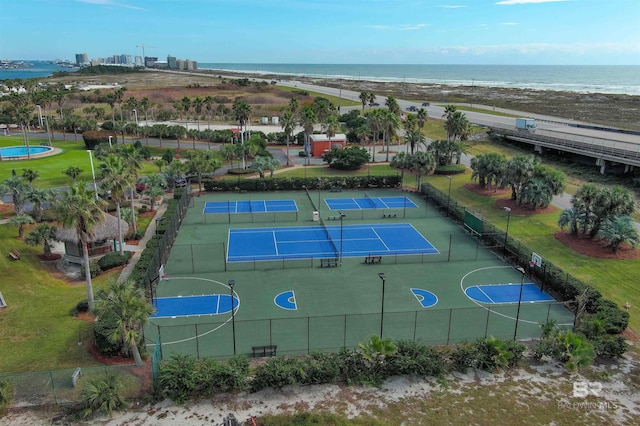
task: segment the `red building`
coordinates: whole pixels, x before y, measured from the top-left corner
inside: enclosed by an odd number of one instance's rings
[[[330,138],[324,134],[314,134],[310,136],[310,146],[312,157],[320,157],[331,149],[335,148],[344,149],[346,145],[346,134],[336,134]]]

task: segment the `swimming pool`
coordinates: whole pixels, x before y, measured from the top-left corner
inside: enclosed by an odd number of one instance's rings
[[[11,147],[6,147],[0,148],[0,159],[5,160],[28,159],[27,148],[24,146],[13,146]],[[53,147],[43,146],[30,146],[29,151],[31,158],[38,157],[46,156],[52,154],[54,149]]]

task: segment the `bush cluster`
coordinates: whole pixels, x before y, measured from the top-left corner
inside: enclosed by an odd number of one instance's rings
[[[105,255],[98,260],[97,264],[101,271],[105,271],[128,263],[131,258],[132,254],[130,251],[124,251],[122,256],[117,252],[111,252]]]

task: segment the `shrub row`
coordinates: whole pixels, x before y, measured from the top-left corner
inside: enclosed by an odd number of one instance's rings
[[[290,178],[256,179],[220,180],[203,180],[205,190],[210,191],[267,191],[290,190],[319,189],[327,189],[334,186],[339,186],[348,189],[372,187],[389,188],[394,188],[400,186],[400,176],[396,175],[388,176],[362,176],[318,178]]]
[[[277,356],[257,367],[253,376],[249,377],[248,359],[244,356],[233,357],[225,363],[209,359],[197,360],[189,355],[174,354],[170,360],[161,364],[157,384],[158,396],[167,397],[182,403],[191,398],[210,397],[213,393],[243,390],[247,389],[254,392],[267,388],[279,389],[287,385],[302,384],[321,384],[341,382],[349,384],[379,385],[388,377],[402,375],[414,375],[422,377],[441,377],[449,371],[465,372],[469,368],[481,369],[492,372],[513,367],[521,360],[525,347],[517,342],[489,338],[450,347],[431,347],[414,342],[401,340],[391,344],[394,350],[386,354],[371,354],[364,350],[345,349],[337,353],[313,353],[304,357]]]

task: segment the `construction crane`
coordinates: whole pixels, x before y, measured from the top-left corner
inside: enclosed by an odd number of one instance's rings
[[[142,49],[142,56],[144,62],[145,54],[145,47],[150,48],[155,48],[155,46],[150,46],[142,44],[140,45],[135,46]]]

